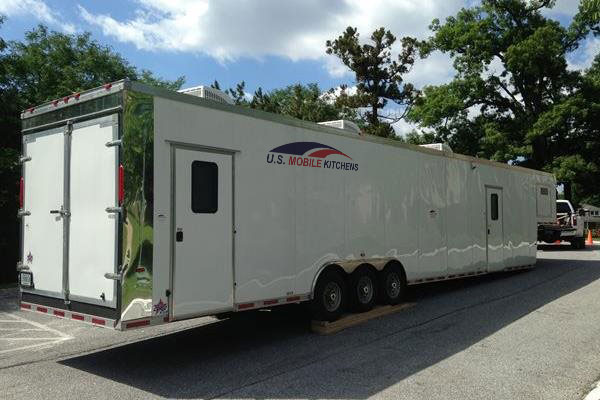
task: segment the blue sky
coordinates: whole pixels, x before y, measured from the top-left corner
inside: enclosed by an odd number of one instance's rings
[[[187,86],[209,84],[216,78],[226,89],[245,79],[250,93],[260,86],[267,90],[295,83],[317,82],[324,90],[345,83],[352,85],[352,75],[334,57],[325,55],[325,40],[335,38],[349,25],[356,26],[365,37],[380,25],[388,28],[398,37],[408,35],[423,38],[429,36],[428,26],[433,18],[443,19],[477,0],[379,0],[375,1],[353,0],[236,0],[103,0],[0,0],[0,13],[8,17],[0,31],[0,35],[7,40],[21,40],[26,31],[42,23],[57,31],[72,32],[90,31],[96,40],[110,46],[139,68],[149,69],[161,77],[173,79],[185,74]],[[435,54],[424,61],[420,59],[406,79],[418,86],[447,82],[454,74],[449,57],[441,54]],[[571,68],[585,68],[600,49],[600,39],[590,38],[570,60]],[[566,25],[577,10],[578,0],[558,0],[554,9],[544,12]]]

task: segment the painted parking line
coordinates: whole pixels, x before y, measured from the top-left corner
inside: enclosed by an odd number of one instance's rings
[[[73,339],[73,337],[55,329],[49,327],[41,323],[29,320],[14,314],[3,313],[0,317],[0,331],[7,332],[0,337],[0,354],[30,349],[45,346],[53,346],[58,344],[67,340]],[[36,333],[45,333],[40,337],[31,336]],[[21,325],[22,327],[9,326],[13,324]],[[7,348],[9,346],[17,346]],[[4,322],[5,326],[1,325]]]

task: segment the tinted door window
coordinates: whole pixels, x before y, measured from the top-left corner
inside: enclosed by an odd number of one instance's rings
[[[191,178],[192,191],[191,208],[194,213],[216,213],[218,209],[218,168],[217,163],[201,161],[193,161],[191,167]]]

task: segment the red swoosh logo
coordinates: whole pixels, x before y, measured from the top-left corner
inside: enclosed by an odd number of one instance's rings
[[[323,158],[327,157],[327,156],[335,154],[344,156],[350,159],[352,159],[352,158],[342,152],[339,151],[334,149],[321,149],[309,154],[310,157]]]

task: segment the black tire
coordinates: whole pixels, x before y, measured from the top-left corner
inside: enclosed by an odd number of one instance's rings
[[[379,274],[379,286],[380,300],[382,304],[387,304],[394,305],[398,304],[403,300],[406,290],[406,280],[404,272],[400,266],[391,264],[385,267]]]
[[[313,318],[317,320],[328,321],[335,321],[341,316],[345,309],[346,305],[347,290],[345,281],[341,274],[333,270],[327,270],[322,273],[318,280],[315,288],[314,297],[311,304],[312,308]]]
[[[350,277],[349,291],[350,293],[349,297],[351,302],[352,310],[358,312],[363,312],[371,310],[377,302],[378,284],[377,274],[369,268],[359,268],[352,273]]]

